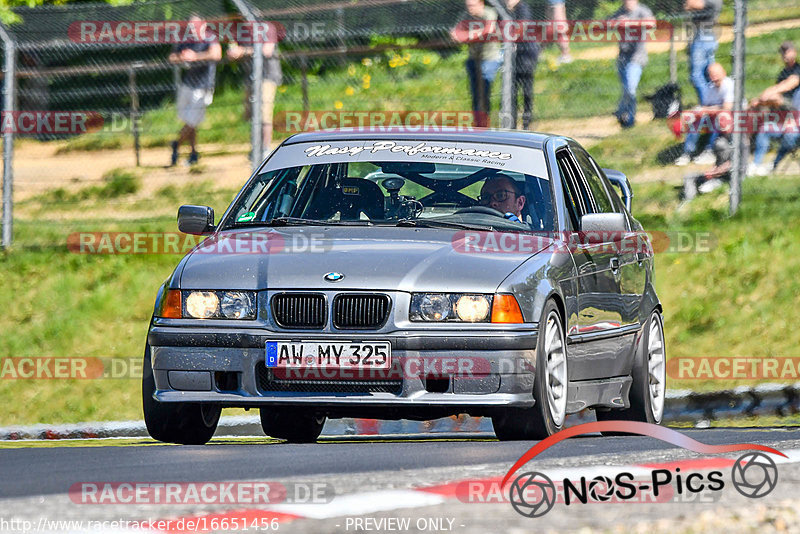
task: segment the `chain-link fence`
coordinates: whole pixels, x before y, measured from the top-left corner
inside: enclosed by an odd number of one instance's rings
[[[222,38],[222,59],[217,63],[214,96],[196,133],[201,155],[231,156],[226,167],[236,166],[240,182],[274,142],[302,130],[365,124],[406,124],[410,113],[427,113],[435,122],[443,111],[470,114],[475,110],[467,74],[470,45],[455,40],[453,30],[468,17],[462,0],[362,0],[350,2],[250,0],[157,0],[118,6],[87,3],[16,9],[17,22],[4,26],[4,56],[14,60],[4,65],[4,117],[16,113],[4,127],[5,205],[10,218],[13,163],[28,174],[18,182],[23,199],[38,192],[68,188],[74,182],[94,182],[105,188],[114,169],[140,166],[152,173],[170,164],[171,146],[181,128],[175,104],[187,65],[169,60],[175,41],[152,32],[165,23],[189,20],[193,14],[217,26],[269,21],[276,34],[264,42],[238,43],[251,48],[278,46],[272,58],[253,53],[230,54],[235,38]],[[530,67],[533,90],[531,129],[548,129],[596,139],[617,132],[622,92],[618,69],[619,40],[607,32],[591,34],[591,24],[610,18],[623,4],[615,0],[566,0],[566,29],[553,25],[532,34],[538,56]],[[644,98],[670,82],[676,83],[685,109],[698,102],[687,59],[696,31],[697,14],[687,15],[683,0],[644,1],[658,24],[646,43],[649,54],[634,101],[640,102],[636,116],[640,122],[651,119],[650,105]],[[750,0],[747,15],[753,23],[747,44],[745,97],[752,98],[774,81],[783,64],[777,46],[794,35],[800,6],[772,0]],[[500,32],[483,45],[496,44],[499,50],[497,70],[490,88],[489,125],[519,127],[525,114],[522,96],[515,89],[515,55],[530,39]],[[711,15],[717,60],[733,73],[734,1],[724,0],[720,12]],[[525,18],[534,23],[559,19],[549,0],[522,1],[531,8]],[[485,0],[502,21],[520,22],[518,12],[499,0]],[[80,196],[60,193],[52,199],[80,205]],[[261,127],[269,118],[265,108],[274,106],[272,133]],[[11,218],[4,226],[4,244],[11,243]],[[40,171],[30,171],[45,158],[54,165]],[[13,138],[25,141],[14,159]],[[139,22],[150,28],[139,35],[131,24]],[[32,111],[33,124],[19,114]],[[275,87],[263,85],[262,80],[272,77]],[[179,164],[189,153],[181,149]],[[283,73],[278,77],[275,58]],[[358,117],[355,112],[375,112]]]

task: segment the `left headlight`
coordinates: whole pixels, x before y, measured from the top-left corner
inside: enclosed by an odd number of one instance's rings
[[[489,322],[492,305],[492,295],[468,294],[414,293],[411,300],[410,315],[410,321],[445,322]]]
[[[244,291],[184,291],[184,317],[203,319],[254,319],[256,315],[256,296],[254,292]]]

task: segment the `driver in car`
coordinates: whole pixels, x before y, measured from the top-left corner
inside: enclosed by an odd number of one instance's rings
[[[519,187],[513,179],[506,175],[502,174],[498,174],[489,178],[484,183],[478,201],[479,205],[489,207],[499,211],[508,219],[513,221],[522,223],[522,211],[526,202],[526,198]]]

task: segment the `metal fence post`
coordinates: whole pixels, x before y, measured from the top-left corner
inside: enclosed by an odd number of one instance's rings
[[[307,71],[308,69],[308,58],[304,55],[300,57],[301,73],[301,83],[302,101],[303,115],[304,119],[306,118],[310,108],[308,87]]]
[[[510,42],[504,44],[503,69],[503,79],[501,100],[500,123],[501,128],[512,129],[516,128],[516,117],[512,116],[512,98],[516,98],[514,87],[514,79],[515,75],[514,68],[515,63],[516,43]]]
[[[5,250],[12,245],[13,237],[13,129],[3,132],[3,202],[2,225],[2,246]],[[4,26],[0,23],[0,37],[4,44],[4,81],[3,88],[4,92],[3,107],[3,113],[14,113],[15,108],[16,46]]]
[[[670,30],[670,37],[669,60],[669,67],[670,81],[673,83],[677,83],[677,56],[675,42],[675,33],[674,24],[672,24]]]
[[[514,71],[515,63],[516,43],[512,42],[505,42],[503,45],[503,70],[501,96],[500,117],[500,128],[513,129],[516,125],[516,117],[511,117],[512,103],[512,98],[516,98],[517,94],[514,94]],[[497,0],[490,0],[490,2],[497,11],[499,16],[499,20],[511,20],[512,17],[503,4]]]
[[[136,78],[136,69],[140,67],[141,63],[134,63],[129,69],[129,92],[131,101],[130,106],[130,112],[131,130],[133,135],[136,166],[140,167],[140,123],[139,102]]]
[[[263,43],[254,43],[253,47],[252,84],[251,95],[252,100],[251,113],[251,162],[252,170],[255,171],[260,164],[263,158],[263,146],[262,103],[263,56]]]
[[[262,98],[263,56],[263,43],[253,42],[253,59],[251,78],[251,96],[252,100],[251,113],[251,130],[250,134],[251,142],[251,151],[250,156],[251,168],[254,172],[261,163],[263,158],[262,147],[262,118],[261,114]],[[243,0],[232,0],[236,8],[248,22],[257,23],[258,19],[248,4]]]
[[[747,22],[746,5],[746,0],[735,0],[735,16],[733,58],[733,65],[735,86],[734,97],[734,115],[739,116],[743,111],[743,104],[745,84],[745,31]],[[739,129],[735,129],[732,135],[733,151],[730,194],[729,203],[729,214],[733,215],[737,212],[741,197],[741,182],[744,175],[746,166],[744,145],[745,137]]]

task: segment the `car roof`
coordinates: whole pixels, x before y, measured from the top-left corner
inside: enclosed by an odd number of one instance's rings
[[[551,134],[524,131],[476,128],[472,130],[468,130],[456,128],[437,128],[437,131],[419,132],[412,132],[405,128],[380,128],[375,130],[365,129],[343,129],[300,133],[292,136],[285,141],[283,145],[313,142],[333,142],[367,140],[409,140],[432,141],[469,142],[477,143],[509,145],[541,149],[548,138],[568,138]]]

